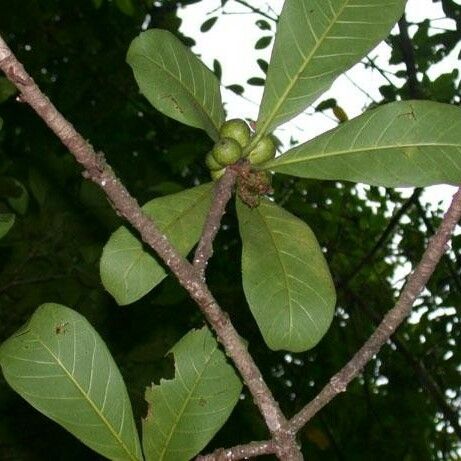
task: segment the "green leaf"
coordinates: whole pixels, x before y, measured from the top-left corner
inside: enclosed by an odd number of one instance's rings
[[[205,326],[200,330],[190,332],[177,343],[172,349],[175,359],[175,378],[171,380],[162,380],[160,385],[154,385],[146,390],[146,397],[149,407],[147,416],[143,422],[143,448],[147,461],[186,461],[191,459],[204,448],[229,417],[239,398],[242,386],[232,367],[227,363],[224,353],[219,350],[217,342]]]
[[[7,234],[14,224],[15,220],[15,215],[11,213],[0,213],[0,239],[4,237]]]
[[[135,13],[135,8],[133,4],[132,0],[115,0],[117,8],[123,13],[128,16],[133,16]]]
[[[0,346],[0,363],[5,378],[9,385],[36,409],[62,426],[99,454],[113,460],[142,460],[139,440],[133,417],[130,403],[123,379],[105,344],[85,318],[69,308],[56,304],[44,304],[38,308],[27,324]]]
[[[166,277],[166,273],[162,266],[151,253],[144,248],[140,240],[136,237],[125,227],[120,227],[110,238],[104,248],[100,263],[100,272],[103,285],[115,299],[119,305],[125,305],[135,302],[150,291]],[[155,199],[144,205],[143,209],[156,223],[160,229],[177,248],[182,255],[186,256],[199,239],[211,201],[213,184],[209,183],[179,193]]]
[[[405,101],[392,103],[376,108],[306,143],[292,149],[283,155],[265,164],[264,169],[306,178],[347,180],[388,187],[422,187],[435,184],[445,183],[459,185],[461,181],[461,109],[455,106],[426,101]]]
[[[240,231],[243,245],[242,260],[243,287],[248,303],[268,347],[274,350],[288,350],[294,352],[302,352],[315,346],[327,331],[333,318],[336,296],[330,273],[318,243],[311,229],[302,221],[267,199],[263,199],[258,207],[251,209],[239,200],[237,206]]]
[[[263,78],[257,77],[253,77],[247,80],[248,85],[249,84],[255,86],[264,86],[265,81]]]
[[[17,90],[15,86],[5,77],[0,77],[0,103],[1,103],[5,101],[10,97],[16,94]],[[0,127],[1,129],[1,125],[0,123]]]
[[[262,30],[271,30],[271,27],[269,23],[265,20],[257,20],[255,24]]]
[[[24,215],[27,211],[29,203],[29,195],[26,188],[20,182],[13,178],[12,181],[18,190],[18,195],[13,197],[8,198],[7,200],[12,209],[21,215]]]
[[[131,43],[127,56],[127,61],[132,68],[137,82],[141,91],[153,106],[164,114],[185,124],[205,130],[213,140],[218,140],[218,131],[224,120],[224,116],[218,78],[184,45],[170,32],[158,29],[152,29],[142,33]]]
[[[200,31],[203,33],[208,32],[215,24],[218,18],[216,17],[211,17],[203,23],[202,24],[200,28]]]
[[[273,37],[271,36],[264,36],[257,40],[257,41],[255,45],[255,49],[260,50],[258,49],[263,49],[269,46],[271,42]]]
[[[102,6],[103,0],[92,0],[93,2],[94,7],[97,9],[98,9]]]
[[[392,25],[402,16],[406,0],[286,0],[280,18],[266,84],[258,118],[257,132],[263,135],[297,115],[316,100],[331,85],[335,78],[358,61],[390,33]]]
[[[244,87],[240,85],[235,84],[225,87],[228,89],[235,93],[235,94],[240,95],[244,93]]]

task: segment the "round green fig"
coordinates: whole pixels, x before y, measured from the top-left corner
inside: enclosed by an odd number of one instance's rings
[[[250,128],[244,120],[240,119],[230,119],[223,123],[220,129],[220,138],[230,138],[236,140],[240,145],[243,148],[247,146],[250,140],[251,135]]]
[[[212,151],[212,154],[217,163],[218,163],[222,166],[227,166],[235,163],[241,158],[242,154],[242,149],[239,143],[235,140],[231,138],[221,138],[215,145]]]
[[[276,146],[273,137],[269,135],[262,138],[257,144],[253,150],[249,153],[248,158],[251,164],[259,164],[267,161],[275,157],[276,151]]]
[[[224,174],[226,169],[227,168],[223,168],[219,170],[214,170],[210,171],[211,178],[215,181],[219,180]]]
[[[214,171],[222,169],[222,165],[217,162],[213,156],[213,155],[211,151],[206,155],[205,162],[206,166],[210,169],[208,170]]]

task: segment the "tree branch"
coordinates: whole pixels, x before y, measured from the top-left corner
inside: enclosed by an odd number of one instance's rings
[[[221,448],[216,450],[212,453],[207,455],[198,456],[195,461],[236,461],[264,455],[273,454],[277,451],[273,441],[262,441],[260,442],[253,442],[243,445],[238,445],[228,449]]]
[[[386,242],[400,222],[401,219],[408,210],[415,204],[416,204],[423,190],[422,188],[416,188],[411,196],[406,200],[398,211],[393,215],[388,224],[373,247],[358,264],[345,279],[340,282],[339,288],[347,286],[352,279],[369,263],[371,262],[376,254]]]
[[[279,18],[275,18],[266,13],[243,0],[235,0],[235,2],[240,4],[246,7],[255,13],[256,13],[272,21],[277,23]]]
[[[216,183],[213,194],[213,200],[205,222],[201,237],[195,252],[193,263],[201,278],[205,281],[205,272],[207,264],[213,253],[213,242],[220,228],[220,223],[225,212],[226,207],[232,195],[232,190],[237,179],[238,171],[231,167],[227,167],[224,176]]]
[[[21,100],[29,104],[57,136],[84,168],[83,176],[91,180],[102,189],[118,214],[132,225],[139,233],[143,241],[154,250],[176,276],[181,284],[197,304],[216,333],[219,340],[223,345],[228,356],[234,361],[266,423],[277,447],[276,453],[279,458],[287,460],[301,460],[302,456],[292,434],[286,428],[287,422],[277,403],[271,393],[252,357],[226,314],[221,309],[194,267],[184,258],[177,251],[157,226],[142,210],[139,205],[106,162],[103,153],[96,153],[94,149],[63,116],[42,92],[0,36],[0,68],[20,92]]]
[[[298,431],[321,409],[340,393],[345,391],[349,383],[359,374],[362,369],[389,339],[411,311],[412,305],[425,286],[447,248],[448,243],[457,224],[461,217],[461,187],[454,196],[451,204],[440,226],[430,241],[418,265],[409,278],[396,304],[386,315],[376,330],[349,362],[338,372],[314,399],[292,418],[290,425],[294,434]]]

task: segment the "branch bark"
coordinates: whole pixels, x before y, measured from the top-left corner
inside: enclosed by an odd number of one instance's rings
[[[223,312],[193,265],[180,255],[151,219],[143,212],[139,205],[106,162],[103,154],[96,151],[75,129],[40,90],[0,35],[0,68],[20,92],[21,100],[29,104],[68,149],[84,169],[83,175],[101,188],[118,214],[132,225],[139,233],[143,241],[154,250],[176,276],[181,284],[197,304],[216,333],[228,356],[232,359],[244,380],[267,425],[276,445],[276,454],[280,459],[297,461],[303,458],[292,434],[286,428],[287,422],[252,357],[231,322],[227,314]]]
[[[238,445],[228,449],[221,448],[216,450],[212,453],[207,455],[198,456],[195,461],[236,461],[264,455],[273,454],[277,451],[273,441],[262,441],[260,442],[253,442],[242,445]]]
[[[195,252],[193,263],[201,278],[205,281],[205,272],[208,261],[213,254],[213,242],[218,232],[222,218],[225,212],[226,207],[232,195],[232,190],[237,179],[238,171],[231,167],[227,167],[223,177],[215,184],[213,201],[206,219],[201,237]]]
[[[430,241],[419,263],[410,276],[396,304],[386,315],[376,330],[349,362],[336,374],[331,378],[329,382],[316,397],[297,414],[290,421],[291,430],[295,433],[301,429],[314,415],[340,393],[345,392],[348,384],[359,374],[362,369],[373,357],[387,341],[409,314],[416,299],[424,288],[443,255],[448,248],[448,243],[457,224],[461,217],[461,187],[454,196],[451,204],[440,226]]]

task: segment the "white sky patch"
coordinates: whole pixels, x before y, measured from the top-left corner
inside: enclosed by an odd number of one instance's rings
[[[222,96],[229,118],[245,118],[253,120],[257,118],[259,104],[262,98],[263,88],[249,85],[245,83],[251,77],[265,77],[255,61],[259,58],[269,61],[273,42],[269,48],[255,51],[254,46],[257,40],[265,35],[274,35],[276,24],[233,0],[228,0],[222,15],[221,0],[204,0],[179,10],[178,14],[182,19],[181,32],[197,41],[193,50],[211,69],[215,58],[222,64],[222,86],[234,84],[244,85],[246,91],[242,97],[223,87]],[[298,142],[304,142],[322,133],[335,127],[337,123],[331,112],[318,113],[313,109],[319,102],[334,97],[350,118],[360,115],[373,100],[379,102],[382,98],[378,88],[387,83],[386,78],[396,85],[401,86],[405,81],[392,75],[398,70],[405,69],[404,65],[396,66],[389,65],[390,47],[383,42],[368,54],[385,73],[385,78],[379,71],[364,67],[363,61],[353,67],[335,81],[330,89],[317,101],[303,113],[276,130],[276,134],[287,146],[292,137]],[[434,20],[435,29],[430,29],[431,34],[441,32],[436,28],[456,30],[455,22],[445,17],[440,3],[434,3],[430,0],[408,0],[406,12],[408,22],[420,22],[426,19]],[[455,187],[443,185],[426,188],[421,200],[437,205],[440,201],[444,210],[449,206]],[[433,66],[429,73],[431,79],[460,67],[458,56],[461,51],[461,42],[452,53],[441,62]],[[251,4],[273,17],[280,13],[284,0],[256,1],[248,0]],[[218,16],[218,20],[211,30],[205,33],[200,33],[200,26],[207,18]],[[262,31],[254,23],[259,19],[267,20],[271,25],[272,31]],[[408,188],[403,190],[404,194],[410,196],[413,190]],[[410,35],[415,31],[410,26]],[[393,31],[398,31],[396,26]]]

